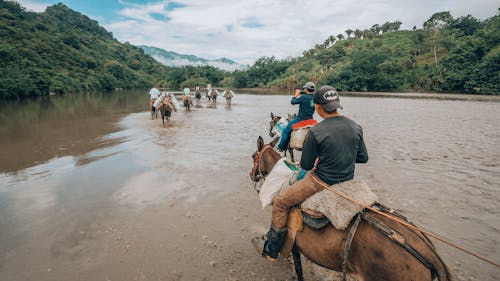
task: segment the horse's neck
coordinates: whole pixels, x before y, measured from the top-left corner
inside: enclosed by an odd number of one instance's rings
[[[264,156],[264,162],[268,169],[268,171],[272,170],[272,169],[276,164],[281,157],[273,148],[269,148],[270,154],[269,152],[265,158]]]

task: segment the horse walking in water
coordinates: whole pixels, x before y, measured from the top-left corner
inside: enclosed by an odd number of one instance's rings
[[[223,96],[226,100],[226,104],[228,105],[231,105],[231,101],[234,96],[234,95],[231,90],[225,90],[223,94]]]
[[[191,97],[188,95],[186,95],[182,97],[183,103],[184,106],[186,111],[189,112],[191,111]]]
[[[151,120],[156,119],[158,118],[158,114],[155,107],[152,105],[155,103],[156,99],[151,99],[149,104],[149,108],[151,113]]]
[[[274,129],[277,124],[281,121],[283,117],[275,115],[271,112],[270,115],[271,119],[269,129],[269,135],[270,137],[274,137],[276,134],[275,130]],[[290,156],[291,161],[295,163],[294,158],[293,148],[290,147],[290,144],[287,149],[287,150],[284,151],[284,155],[282,156],[286,157],[286,151],[288,151]],[[286,122],[283,123],[284,127],[282,129],[284,128],[293,117],[292,115],[288,114],[286,121]]]
[[[163,127],[165,127],[165,118],[168,124],[169,123],[170,123],[171,112],[174,110],[174,107],[171,101],[171,97],[169,96],[167,97],[166,97],[162,103],[159,108],[161,114]]]
[[[438,254],[434,246],[425,234],[407,227],[380,214],[365,209],[352,220],[348,228],[343,231],[338,230],[329,223],[319,229],[314,229],[305,224],[296,234],[292,250],[296,272],[299,280],[303,280],[300,252],[315,263],[323,267],[340,272],[349,273],[356,275],[362,281],[431,281],[436,278],[440,281],[452,281],[453,279],[447,267]],[[252,156],[254,160],[254,166],[250,175],[252,180],[256,182],[267,176],[281,156],[274,148],[278,138],[266,146],[260,136],[257,141],[257,150]],[[398,217],[398,213],[386,212],[389,216]]]
[[[201,93],[198,91],[196,91],[195,94],[195,103],[196,107],[201,107]]]

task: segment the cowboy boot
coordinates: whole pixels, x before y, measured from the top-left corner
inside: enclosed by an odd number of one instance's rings
[[[285,241],[285,239],[287,232],[287,228],[279,229],[275,228],[272,224],[270,228],[270,229],[266,236],[267,236],[267,240],[264,245],[263,249],[262,256],[272,261],[274,261],[277,259],[279,252]]]

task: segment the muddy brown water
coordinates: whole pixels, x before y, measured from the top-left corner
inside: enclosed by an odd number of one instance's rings
[[[291,266],[285,261],[270,263],[259,257],[250,242],[251,237],[266,231],[270,221],[270,209],[262,210],[248,176],[257,136],[262,135],[268,141],[267,129],[270,111],[284,114],[298,110],[287,103],[291,97],[237,94],[230,108],[220,98],[216,108],[207,108],[207,100],[202,100],[202,108],[193,108],[191,112],[177,111],[168,128],[162,128],[160,120],[152,120],[146,111],[147,95],[141,92],[125,92],[112,94],[53,97],[47,100],[0,104],[0,280],[292,280]],[[356,175],[368,181],[384,203],[400,210],[418,225],[495,261],[500,262],[499,232],[500,228],[500,128],[500,103],[467,101],[342,97],[343,113],[357,121],[363,126],[370,159],[368,164],[357,166]],[[498,280],[500,270],[436,241],[436,246],[458,280]],[[332,273],[312,271],[308,269],[305,280],[335,280]]]

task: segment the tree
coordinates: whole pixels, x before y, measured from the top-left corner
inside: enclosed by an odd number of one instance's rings
[[[388,32],[391,28],[391,23],[387,22],[386,22],[381,26],[381,30],[383,34],[384,33]]]
[[[375,35],[379,35],[381,29],[379,25],[380,24],[374,24],[370,29],[374,34]]]
[[[353,32],[353,30],[349,29],[348,28],[345,32],[347,35],[348,40],[350,38],[350,34],[354,33]]]
[[[453,18],[450,13],[451,12],[445,11],[447,12],[441,12],[433,14],[423,25],[425,31],[426,30],[432,34],[432,51],[434,55],[435,64],[436,68],[438,66],[437,49],[439,41],[441,30],[443,28],[453,20]]]
[[[392,23],[393,25],[392,27],[393,31],[397,31],[399,30],[401,25],[402,25],[402,22],[400,21],[396,21]]]
[[[470,15],[466,15],[468,16],[458,18],[451,21],[448,25],[449,28],[454,30],[454,33],[458,36],[468,36],[473,35],[480,27],[481,29],[481,22],[475,18]]]
[[[440,29],[453,21],[453,18],[448,10],[443,12],[439,12],[434,14],[426,21],[423,23],[424,30],[435,29],[435,28]]]
[[[363,32],[361,30],[357,29],[354,31],[354,34],[356,39],[360,39],[363,34]]]
[[[338,41],[340,41],[344,39],[344,36],[341,34],[339,34],[337,35]]]

